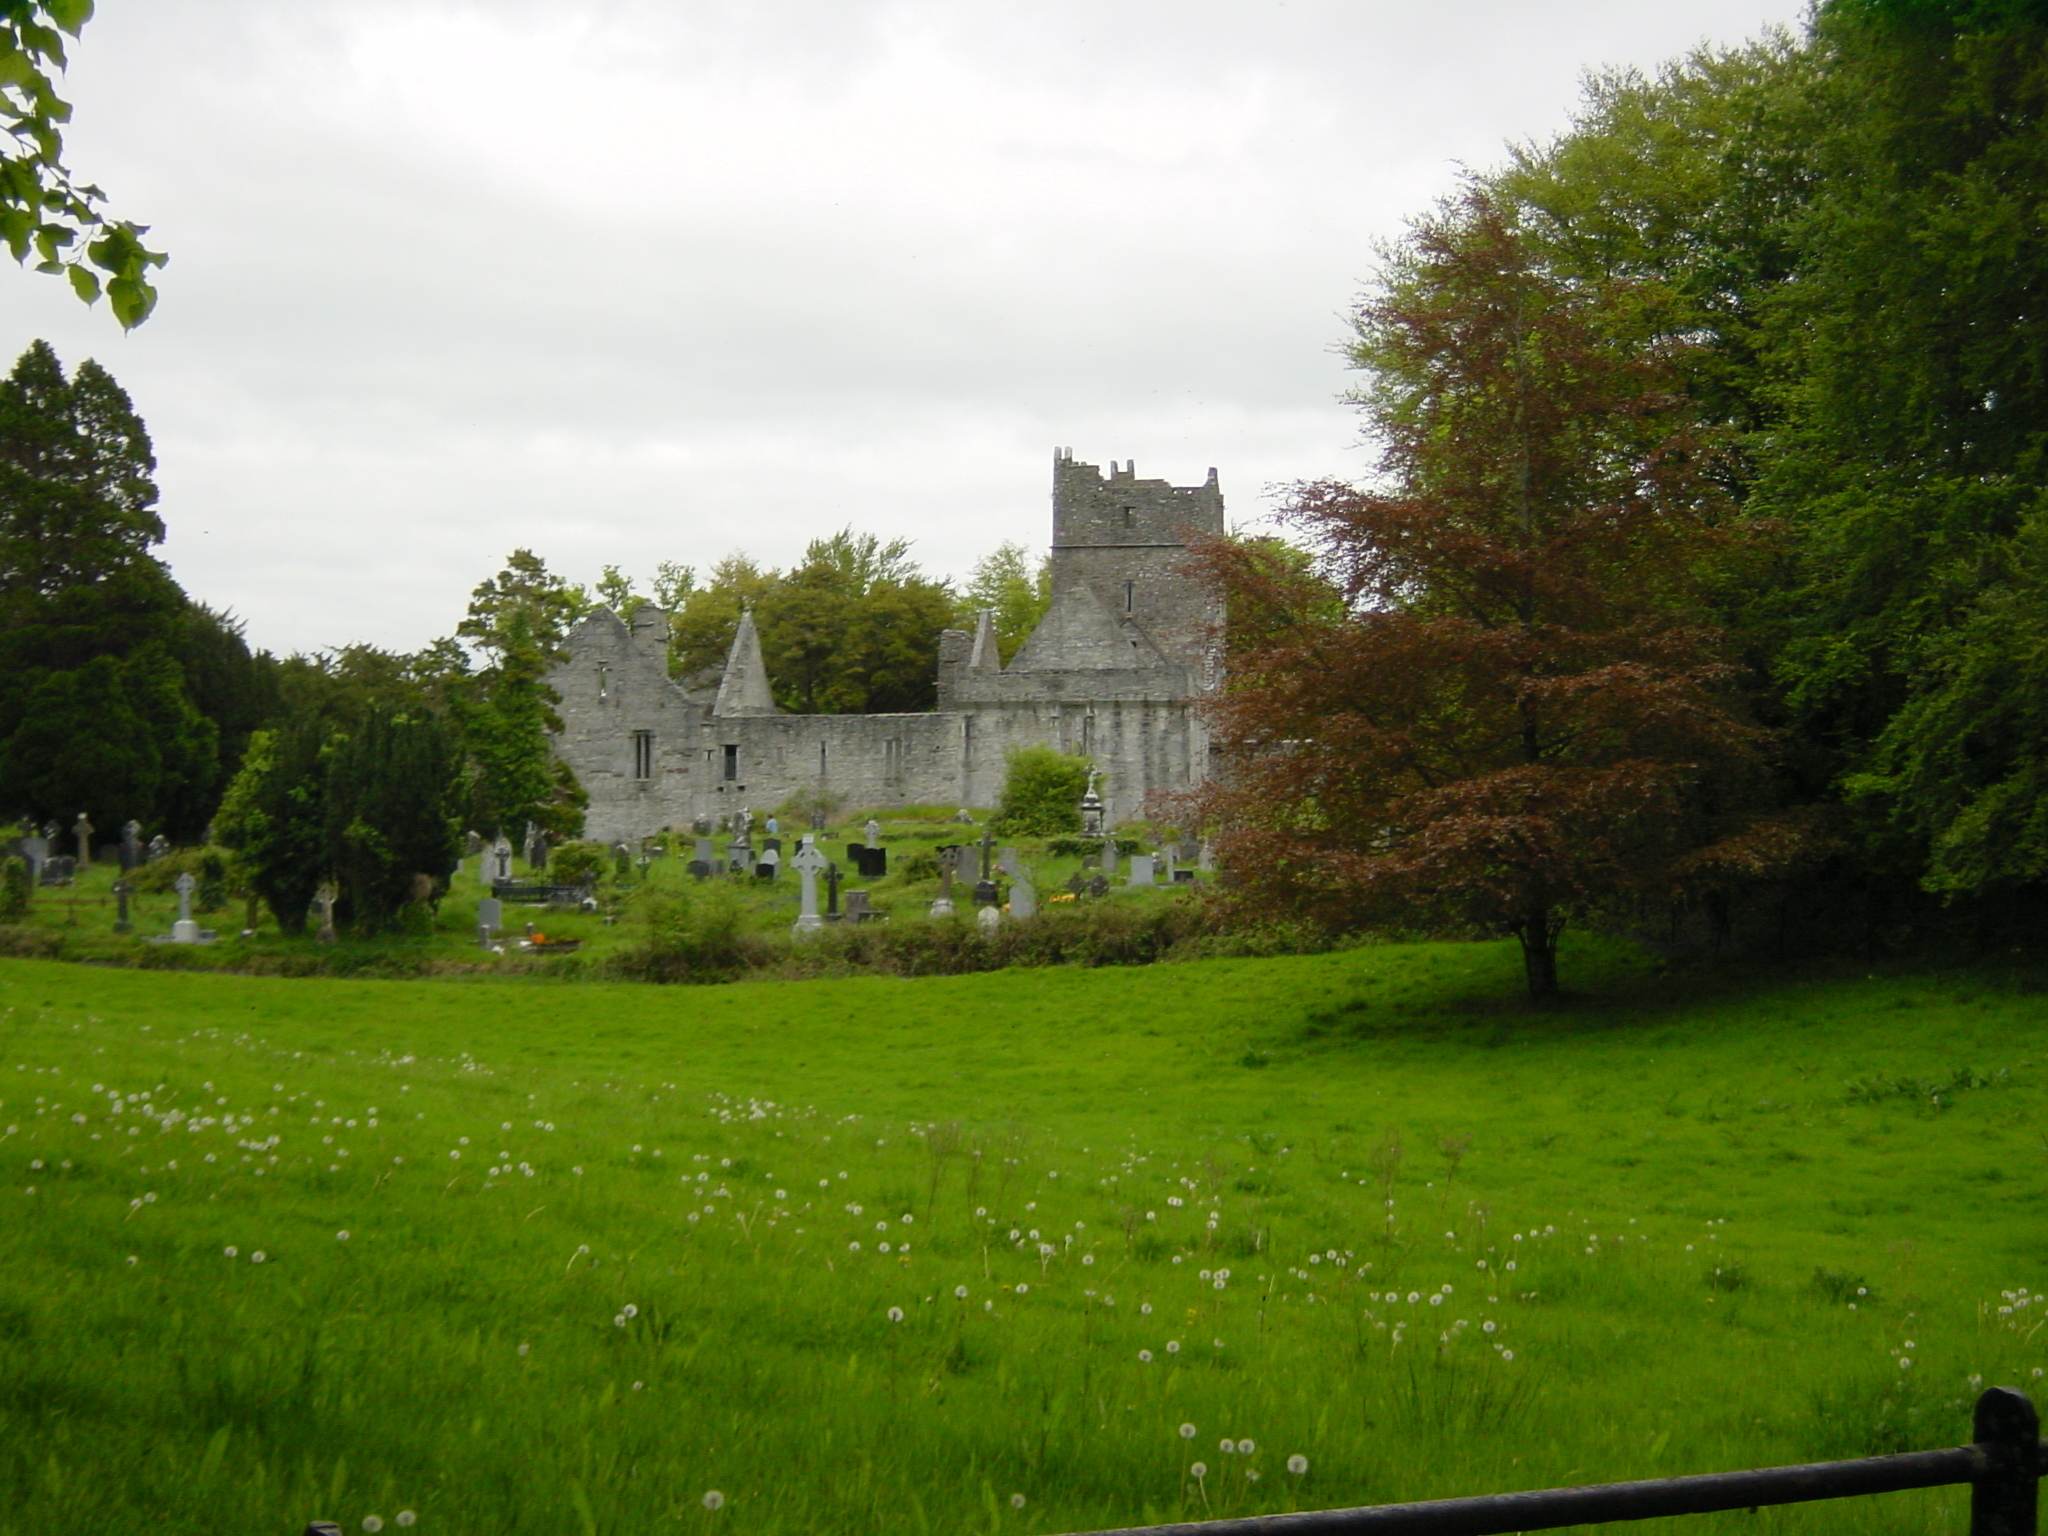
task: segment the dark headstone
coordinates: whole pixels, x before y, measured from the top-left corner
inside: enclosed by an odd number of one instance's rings
[[[859,923],[870,920],[876,915],[869,909],[869,893],[864,889],[855,889],[847,891],[845,902],[844,921]]]
[[[710,862],[700,859],[694,859],[687,865],[688,873],[699,881],[708,878],[713,871]]]
[[[1196,877],[1196,872],[1191,869],[1175,869],[1173,878],[1175,884],[1194,884]]]
[[[1099,873],[1089,882],[1089,895],[1098,898],[1106,897],[1109,890],[1109,882],[1105,876]]]

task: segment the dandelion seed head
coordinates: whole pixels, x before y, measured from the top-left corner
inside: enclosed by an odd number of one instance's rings
[[[1256,1452],[1256,1443],[1250,1439],[1239,1440],[1236,1448],[1239,1455],[1249,1456]]]
[[[417,1515],[415,1511],[408,1509],[399,1511],[395,1518],[395,1524],[401,1527],[410,1527],[416,1523]]]
[[[1026,1497],[1021,1493],[1013,1493],[1009,1498],[1010,1507],[1014,1510],[1022,1510],[1026,1505]]]
[[[1180,1424],[1179,1431],[1181,1438],[1191,1440],[1196,1436],[1197,1428],[1192,1422]]]
[[[1294,1454],[1289,1457],[1287,1463],[1288,1472],[1298,1476],[1304,1475],[1310,1466],[1308,1460],[1304,1455]]]
[[[702,1506],[709,1511],[717,1511],[723,1508],[725,1501],[725,1497],[722,1492],[714,1489],[706,1492],[702,1498]]]
[[[954,1294],[957,1299],[964,1300],[968,1298],[969,1290],[967,1286],[960,1285],[955,1288]]]
[[[383,1530],[384,1523],[381,1517],[373,1513],[365,1516],[361,1522],[362,1530],[373,1533]]]
[[[903,1309],[899,1306],[891,1306],[887,1311],[886,1316],[891,1323],[900,1323],[904,1317]]]
[[[1138,1357],[1141,1363],[1152,1363],[1154,1357],[1152,1353],[1149,1349],[1141,1349],[1138,1353]]]
[[[1189,1470],[1191,1475],[1199,1480],[1206,1477],[1208,1469],[1205,1463],[1198,1461],[1192,1464]]]

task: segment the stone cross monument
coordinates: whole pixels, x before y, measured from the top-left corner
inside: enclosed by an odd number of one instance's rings
[[[807,834],[802,838],[798,851],[789,862],[801,877],[800,912],[793,929],[798,934],[823,929],[824,921],[818,910],[818,879],[830,862],[816,845],[814,835]]]

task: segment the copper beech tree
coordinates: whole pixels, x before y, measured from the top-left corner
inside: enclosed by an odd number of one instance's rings
[[[1531,1001],[1556,999],[1558,938],[1569,922],[1628,897],[1720,889],[1783,864],[1797,846],[1791,829],[1755,812],[1768,738],[1744,713],[1724,640],[1697,601],[1705,571],[1724,567],[1732,539],[1716,453],[1674,385],[1684,343],[1658,339],[1649,295],[1579,289],[1541,272],[1505,216],[1476,190],[1416,227],[1354,319],[1353,359],[1371,378],[1358,395],[1381,453],[1376,485],[1297,485],[1282,515],[1314,557],[1307,562],[1255,541],[1211,543],[1198,558],[1228,599],[1233,638],[1227,684],[1208,714],[1228,766],[1195,798],[1235,877],[1236,899],[1259,911],[1309,917],[1331,927],[1455,925],[1518,938]]]

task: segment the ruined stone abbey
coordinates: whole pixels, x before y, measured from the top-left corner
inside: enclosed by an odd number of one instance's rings
[[[1224,532],[1224,510],[1215,470],[1194,488],[1136,476],[1133,462],[1103,472],[1062,449],[1055,454],[1049,609],[1008,666],[1000,664],[991,614],[982,612],[975,634],[950,629],[940,635],[936,710],[877,716],[779,713],[750,615],[742,621],[721,676],[696,687],[668,676],[668,613],[643,606],[629,624],[600,608],[568,636],[566,661],[551,675],[564,725],[555,747],[589,794],[586,836],[608,842],[636,838],[749,806],[759,811],[821,789],[851,807],[903,805],[992,806],[1001,792],[1007,748],[1043,743],[1093,758],[1112,823],[1139,817],[1153,794],[1188,788],[1206,776],[1210,746],[1195,705],[1219,680],[1221,613],[1217,600],[1184,571],[1190,537]]]

